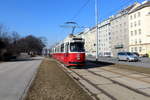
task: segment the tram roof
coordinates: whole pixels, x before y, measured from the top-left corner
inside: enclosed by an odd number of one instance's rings
[[[80,37],[72,35],[70,35],[63,40],[58,43],[57,43],[53,46],[54,48],[59,46],[64,43],[71,42],[84,42],[84,39]]]

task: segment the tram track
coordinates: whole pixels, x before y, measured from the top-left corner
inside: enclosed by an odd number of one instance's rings
[[[95,72],[88,69],[86,69],[87,71],[93,74],[107,79],[119,85],[127,88],[137,93],[141,94],[145,96],[150,97],[150,94],[148,94],[137,89],[131,87],[122,83],[112,79],[112,78],[107,77],[103,75],[95,73]],[[150,84],[150,82],[139,78],[132,77],[128,75],[118,72],[106,69],[102,68],[100,69],[102,70],[113,73],[117,75],[120,75],[120,77],[125,77],[136,80],[142,82]],[[150,76],[146,75],[142,75],[145,76],[150,77]],[[92,64],[94,64],[93,62]],[[91,62],[90,61],[90,63],[91,63]]]
[[[119,75],[132,79],[143,82],[150,84],[150,82],[142,79],[140,78],[131,77],[131,76],[118,72],[106,69],[102,68],[101,67],[102,70],[113,73]],[[147,77],[144,78],[149,78],[150,76],[148,75],[142,75]],[[95,65],[95,63],[90,62],[90,63]],[[132,73],[131,72],[131,74],[132,74]],[[133,74],[134,74],[134,73],[133,72]]]
[[[113,82],[114,83],[124,87],[135,92],[139,94],[141,94],[145,96],[150,97],[150,95],[144,92],[138,90],[130,87],[126,85],[112,79],[104,76],[96,73],[87,69],[87,71],[97,76],[105,78]]]
[[[74,71],[75,70],[69,69],[70,71],[68,71],[68,68],[64,64],[61,64],[61,63],[57,61],[62,66],[63,66],[63,68],[61,68],[64,72],[74,79],[79,82],[79,79],[73,76],[73,75],[71,75],[71,73],[75,73],[78,77],[80,77],[80,80],[83,80],[86,81],[89,84],[92,85],[94,88],[98,89],[99,91],[102,92],[104,95],[106,95],[108,98],[110,98],[111,100],[119,100],[113,96],[108,93],[107,93],[108,92],[100,88],[95,84],[93,83],[89,80],[83,77],[83,76]],[[93,99],[95,99],[95,100],[99,100],[99,98],[97,97],[97,94],[94,94],[94,93],[90,92],[90,90],[89,89],[87,89],[87,87],[84,86],[84,84],[81,84],[81,83],[79,84],[83,89],[86,89],[86,91],[90,94],[91,94],[91,96],[93,97]],[[72,71],[70,72],[70,71]]]
[[[116,84],[131,91],[133,91],[133,92],[138,94],[141,95],[145,96],[149,98],[150,96],[150,95],[144,92],[138,90],[130,87],[117,81],[113,80],[102,75],[97,74],[94,72],[87,69],[85,69],[86,71],[96,76],[105,78],[105,79],[109,80],[114,84]],[[87,78],[86,78],[78,73],[79,72],[74,71],[74,69],[71,69],[72,72],[76,74],[82,79],[86,81],[93,86],[103,93],[110,98],[112,99],[110,100],[121,100],[115,97],[118,95],[113,95],[108,92],[110,91],[107,91],[101,88],[96,84],[95,84],[90,80]],[[100,83],[99,85],[101,85]]]
[[[96,96],[96,94],[93,93],[91,91],[84,86],[85,85],[78,82],[79,78],[74,77],[71,73],[74,72],[67,68],[67,66],[65,64],[60,63],[59,61],[55,60],[58,64],[60,64],[58,65],[61,68],[64,73],[66,73],[68,76],[70,76],[83,90],[86,91],[94,100],[99,100],[99,98]],[[80,78],[82,78],[79,76]],[[60,66],[59,65],[60,65]],[[70,71],[71,71],[71,72]]]
[[[128,75],[114,71],[102,68],[100,69],[113,73],[123,76],[127,77],[128,78],[129,78],[143,82],[150,84],[150,82],[139,78],[132,77]],[[146,76],[145,74],[144,76]],[[147,75],[147,77],[148,77],[148,76]]]
[[[114,95],[108,91],[106,90],[108,89],[103,88],[103,86],[101,87],[100,85],[102,84],[96,84],[91,80],[87,78],[89,77],[85,77],[86,75],[85,76],[80,73],[80,69],[78,71],[75,69],[70,69],[66,68],[63,64],[64,68],[63,66],[64,71],[70,75],[77,81],[78,81],[79,84],[80,82],[80,86],[85,87],[83,88],[87,88],[86,89],[95,99],[96,100],[100,100],[98,99],[102,100],[96,96],[98,96],[98,94],[94,94],[89,90],[88,89],[86,86],[83,86],[85,85],[81,83],[80,80],[84,80],[85,81],[89,84],[93,86],[93,87],[97,89],[102,93],[108,98],[112,100],[123,100],[121,99],[117,99],[120,98],[116,95]],[[82,70],[86,71],[86,72],[91,74],[92,75],[99,77],[101,77],[108,80],[112,82],[110,85],[115,85],[115,84],[123,88],[126,88],[126,90],[131,91],[133,91],[131,92],[136,94],[134,95],[142,95],[146,98],[149,98],[150,96],[150,95],[146,93],[141,91],[128,86],[124,84],[110,78],[103,75],[98,74],[95,72],[88,69],[81,69]],[[76,74],[79,78],[74,78],[76,77],[72,76],[72,73]],[[109,88],[109,84],[105,84],[103,85],[108,85]],[[65,70],[69,70],[69,72],[67,71]],[[111,71],[106,71],[109,72]],[[145,99],[148,100],[150,99]],[[116,72],[115,74],[117,74]]]
[[[83,77],[83,76],[72,70],[70,70],[79,76],[81,78],[86,81],[100,91],[113,100],[117,100],[117,98],[116,98],[103,89],[98,87],[97,85],[93,83],[89,80]]]

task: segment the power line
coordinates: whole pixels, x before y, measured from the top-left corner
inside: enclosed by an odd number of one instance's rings
[[[77,18],[77,17],[81,12],[88,4],[90,0],[88,0],[81,6],[80,10],[79,8],[78,10],[74,15],[69,21],[74,19]]]
[[[133,0],[127,0],[127,1],[122,3],[122,5],[117,8],[116,8],[112,11],[111,11],[103,16],[103,17],[113,14],[116,10],[121,9],[126,5],[130,3],[131,1],[135,1]]]
[[[72,20],[76,18],[77,18],[77,17],[81,12],[88,4],[90,0],[87,0],[83,5],[82,7],[81,5],[81,7],[75,14],[71,19]]]
[[[80,10],[79,8],[78,10],[74,15],[74,16],[68,21],[73,20],[78,17],[78,16],[81,12],[88,4],[90,0],[88,0],[81,6]],[[72,26],[60,25],[62,26],[61,27],[70,28],[74,27]],[[74,28],[86,28],[84,27],[74,26],[76,27]]]

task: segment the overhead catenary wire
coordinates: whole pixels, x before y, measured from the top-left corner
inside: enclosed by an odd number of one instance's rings
[[[116,10],[121,10],[124,7],[129,4],[130,2],[135,1],[135,0],[124,0],[125,2],[122,1],[123,3],[119,7],[115,8],[113,10],[107,13],[105,15],[102,16],[102,18],[105,18],[105,17],[110,16],[117,11]],[[138,1],[136,0],[136,1]]]
[[[83,6],[79,9],[71,19],[71,20],[75,19],[78,15],[80,12],[81,14],[82,9],[88,4],[90,0],[87,0]],[[64,32],[64,29],[64,28],[63,29],[63,30],[60,31],[60,33]],[[60,25],[60,27],[61,27],[65,27],[67,26]],[[70,27],[72,27],[71,25]],[[70,20],[69,19],[69,21],[70,21]],[[69,27],[69,26],[68,25],[68,27]]]
[[[78,17],[82,10],[89,4],[90,0],[86,0],[86,1],[77,11],[73,16],[68,22],[71,23],[69,22],[73,22],[74,19]],[[60,27],[67,28],[75,28],[73,29],[78,28],[88,28],[83,26],[78,26],[78,25],[76,22],[77,25],[73,26],[72,25],[70,26],[64,25],[60,25]],[[66,21],[66,23],[67,23],[67,22]]]
[[[105,16],[107,16],[113,14],[117,10],[123,8],[123,7],[132,1],[135,1],[135,0],[124,0],[122,1],[123,2],[121,6],[119,6],[118,8],[116,8],[114,10],[108,13],[103,16],[101,18],[105,18]],[[75,20],[86,6],[89,4],[90,0],[86,0],[86,2],[77,11],[69,21],[71,20],[72,21],[72,20]],[[137,1],[137,0],[136,1]]]
[[[71,19],[72,20],[73,20],[78,17],[78,16],[81,12],[88,4],[90,1],[91,0],[87,0],[81,7],[81,8],[78,9],[78,10]]]

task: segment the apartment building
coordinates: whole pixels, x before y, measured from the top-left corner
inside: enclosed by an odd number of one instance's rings
[[[111,47],[111,39],[110,24],[110,19],[107,19],[103,21],[98,25],[98,32],[99,30],[98,34],[99,32],[98,37],[98,44],[99,46],[98,45],[99,49],[98,47],[99,51],[98,49],[99,56],[112,56]]]
[[[115,15],[111,16],[110,25],[111,23],[111,29],[110,29],[112,36],[111,42],[112,44],[111,43],[112,54],[113,56],[117,56],[117,53],[123,51],[129,51],[129,31],[128,27],[129,29],[128,13],[134,9],[140,4],[138,3],[136,3],[132,5],[120,11],[120,12]]]
[[[119,52],[126,51],[137,52],[141,54],[142,55],[148,53],[150,56],[150,23],[148,23],[150,20],[150,1],[146,1],[141,4],[137,2],[120,11],[116,14],[105,20],[100,23],[99,22],[98,29],[99,32],[98,37],[98,52],[99,56],[117,56],[118,51]],[[87,29],[79,35],[85,39],[85,49],[87,54],[94,55],[96,54],[96,27],[94,27],[90,29]]]
[[[142,55],[147,54],[149,54],[150,56],[150,1],[144,1],[141,5],[136,8],[129,13],[129,50],[132,52],[137,52]]]

